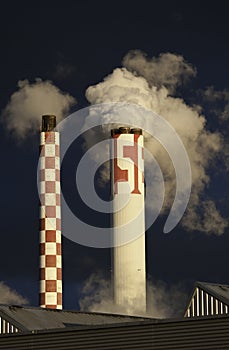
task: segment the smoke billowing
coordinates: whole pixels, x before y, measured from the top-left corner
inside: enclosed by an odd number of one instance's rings
[[[222,217],[216,205],[211,198],[203,198],[204,189],[210,184],[209,169],[220,156],[224,159],[224,141],[222,133],[209,131],[207,127],[207,119],[201,112],[201,106],[195,105],[188,105],[183,99],[175,97],[177,87],[182,86],[192,77],[196,75],[196,70],[181,56],[168,53],[155,58],[147,58],[145,54],[139,51],[134,51],[127,54],[123,60],[124,67],[116,69],[101,82],[88,88],[86,92],[86,97],[91,104],[118,102],[125,102],[142,106],[147,110],[152,110],[167,120],[181,138],[189,157],[192,173],[192,188],[190,201],[185,215],[182,220],[182,225],[188,230],[198,230],[209,234],[213,233],[220,236],[228,225],[227,220]],[[176,185],[176,179],[173,165],[163,147],[151,137],[145,134],[145,145],[152,153],[158,162],[163,172],[166,192],[166,198],[163,210],[168,210],[171,206],[174,197]],[[109,172],[104,167],[101,174],[102,178],[101,184],[109,180]],[[108,122],[111,114],[105,110],[102,114],[105,121]],[[152,171],[151,164],[145,161],[146,169],[151,175]],[[148,209],[152,210],[155,203],[152,199]],[[94,158],[98,160],[99,154]]]
[[[41,122],[41,114],[55,114],[59,121],[68,114],[70,107],[76,103],[76,99],[69,94],[63,92],[50,81],[44,81],[38,77],[33,84],[26,80],[18,81],[18,90],[11,95],[9,102],[3,111],[3,120],[8,130],[12,132],[20,139],[24,139],[28,132],[33,132],[38,130]]]
[[[167,120],[176,131],[182,140],[190,160],[192,172],[192,188],[190,201],[185,215],[182,220],[182,225],[188,230],[195,230],[218,235],[222,234],[228,225],[227,220],[222,217],[216,202],[206,196],[205,190],[210,184],[210,169],[218,158],[225,162],[225,169],[229,170],[229,147],[225,142],[225,136],[223,132],[209,130],[206,116],[202,112],[202,106],[195,104],[191,105],[181,98],[176,97],[176,89],[184,87],[187,82],[197,74],[196,69],[180,55],[169,53],[163,53],[156,57],[149,58],[146,54],[138,50],[132,50],[123,59],[123,68],[117,68],[101,82],[93,86],[88,87],[86,91],[86,97],[91,104],[118,102],[124,102],[141,106],[147,110],[155,112]],[[18,90],[12,94],[9,101],[2,114],[4,122],[8,130],[14,133],[17,137],[22,139],[26,137],[28,131],[38,130],[40,123],[40,118],[42,114],[52,113],[57,115],[59,121],[68,114],[69,110],[77,101],[68,93],[63,92],[50,81],[44,81],[37,78],[34,83],[24,80],[18,82]],[[163,172],[166,192],[165,201],[163,209],[164,212],[170,208],[174,198],[176,183],[176,178],[173,165],[167,153],[159,143],[146,133],[145,138],[145,144],[158,162]],[[218,121],[228,130],[225,125],[228,120],[229,110],[229,94],[228,90],[218,91],[209,86],[205,91],[201,93],[204,101],[209,103],[212,111],[218,115]],[[100,184],[105,185],[109,180],[109,172],[106,166],[101,170]],[[91,131],[90,136],[86,141],[88,147],[96,141],[97,134]],[[111,111],[103,112],[101,118],[101,123],[109,121]],[[146,160],[146,170],[153,179],[153,166]],[[220,114],[217,108],[218,101],[223,101],[226,106]],[[151,201],[148,209],[153,211],[155,202]],[[100,162],[100,154],[98,153],[94,156],[95,161]],[[153,198],[156,185],[149,189]],[[61,75],[66,67],[60,69]],[[73,71],[73,67],[70,68],[69,75]]]
[[[157,318],[167,318],[177,316],[182,316],[184,311],[186,300],[187,302],[187,295],[182,284],[174,285],[169,287],[166,283],[159,281],[153,284],[148,281],[147,288],[147,310],[144,314],[139,307],[137,302],[135,303],[119,305],[114,304],[112,293],[111,283],[100,273],[92,273],[84,283],[81,293],[82,296],[79,302],[81,311],[100,312],[107,312],[121,314],[145,316]]]
[[[28,304],[28,300],[19,294],[14,290],[13,290],[3,282],[1,280],[0,285],[0,303],[3,304],[11,304],[18,305],[16,304],[23,305]]]
[[[146,54],[139,50],[132,50],[124,57],[123,62],[123,66],[129,70],[137,75],[145,78],[150,86],[155,86],[159,88],[163,86],[167,88],[170,93],[175,92],[176,88],[187,82],[190,78],[196,76],[196,69],[192,67],[190,63],[186,62],[181,55],[177,55],[170,53],[163,53],[156,57],[148,58]]]
[[[207,104],[207,107],[213,119],[217,121],[220,125],[223,134],[226,140],[228,140],[229,128],[229,123],[228,125],[229,117],[229,90],[225,89],[221,91],[214,88],[214,86],[208,86],[205,90],[201,92],[202,97],[203,101],[203,104]],[[224,157],[226,170],[229,171],[229,143],[228,141],[224,143]]]

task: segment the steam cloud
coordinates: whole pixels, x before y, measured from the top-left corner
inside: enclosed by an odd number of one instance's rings
[[[203,231],[207,233],[222,234],[228,225],[227,221],[221,215],[214,202],[209,197],[203,202],[202,195],[204,190],[210,183],[208,169],[220,155],[224,152],[224,158],[228,159],[229,151],[229,146],[224,143],[222,133],[208,131],[206,127],[206,118],[201,113],[201,105],[190,106],[184,100],[175,97],[177,88],[183,86],[188,80],[196,75],[196,69],[181,56],[170,53],[164,53],[156,57],[148,58],[145,53],[138,50],[128,52],[123,61],[123,68],[117,68],[99,84],[89,87],[86,91],[86,97],[91,104],[115,102],[126,102],[141,106],[162,116],[173,126],[182,140],[190,160],[192,171],[192,190],[191,197],[186,214],[183,218],[182,224],[186,229]],[[12,94],[9,102],[2,113],[3,121],[8,129],[19,138],[24,139],[28,131],[37,130],[40,125],[40,118],[42,114],[51,113],[56,114],[60,121],[77,101],[69,94],[63,92],[51,82],[37,78],[34,83],[24,80],[18,82],[18,90]],[[174,196],[174,190],[176,186],[174,169],[166,153],[158,142],[145,134],[146,147],[151,151],[158,162],[163,172],[165,181],[166,197],[164,211],[171,207]],[[212,87],[208,87],[203,94],[204,99],[210,103],[216,103],[223,100],[225,104],[225,108],[218,118],[224,123],[228,120],[229,110],[229,94],[228,90],[218,91]],[[100,184],[105,184],[109,179],[109,171],[105,166],[101,172]],[[91,131],[91,140],[86,140],[88,148],[97,135]],[[153,176],[153,167],[146,162],[146,170]],[[99,162],[101,156],[97,153],[94,159]],[[149,189],[155,197],[155,186]],[[149,210],[154,210],[154,201],[152,201]],[[104,118],[109,121],[109,113],[105,113]],[[228,161],[225,168],[229,169]]]
[[[0,285],[0,303],[5,304],[11,304],[18,305],[16,304],[23,305],[28,304],[28,300],[23,297],[14,290],[13,290],[3,282],[1,280]]]
[[[156,318],[167,318],[177,316],[181,316],[188,296],[181,285],[175,285],[168,287],[164,282],[160,281],[153,284],[148,281],[147,288],[147,310],[144,314],[141,309],[138,308],[138,303],[132,303],[130,306],[127,302],[122,305],[115,305],[113,299],[110,281],[103,277],[102,273],[92,273],[84,283],[81,293],[82,296],[79,302],[80,308],[81,311],[98,312],[108,312],[112,313],[153,317]]]
[[[229,90],[225,89],[221,91],[215,89],[214,86],[208,86],[202,93],[203,98],[203,102],[208,104],[208,108],[210,111],[213,117],[218,121],[221,126],[222,131],[225,137],[225,139],[228,139],[229,129],[228,120],[229,122]],[[224,146],[224,150],[225,162],[226,170],[229,171],[229,143],[225,141]]]
[[[43,81],[38,77],[33,84],[26,80],[22,80],[18,82],[18,90],[12,94],[9,101],[2,114],[4,122],[9,131],[12,131],[19,139],[23,139],[29,131],[37,130],[40,127],[41,114],[55,114],[60,121],[69,111],[70,107],[76,103],[75,99],[67,93],[63,92],[50,81]]]
[[[171,93],[175,94],[177,87],[182,85],[191,77],[195,76],[196,70],[180,56],[168,53],[162,54],[157,58],[147,58],[145,54],[139,51],[134,51],[127,54],[122,61],[125,67],[116,69],[101,82],[96,85],[88,87],[86,91],[86,97],[91,104],[118,102],[125,102],[139,105],[158,114],[163,117],[170,123],[182,140],[190,160],[192,172],[192,189],[191,196],[187,211],[181,222],[184,227],[189,230],[198,230],[209,234],[213,233],[219,235],[223,233],[228,224],[227,220],[222,217],[214,202],[210,199],[203,200],[203,190],[209,185],[210,179],[208,173],[209,168],[219,156],[223,154],[223,135],[218,132],[211,132],[207,130],[205,116],[201,114],[201,106],[190,106],[182,99],[171,96]],[[145,140],[146,147],[150,150],[159,163],[164,175],[166,198],[164,210],[169,209],[173,200],[176,186],[175,172],[167,154],[158,142],[146,135]],[[109,173],[105,166],[101,173],[102,179],[101,184],[109,180]],[[110,116],[109,111],[103,111],[105,122],[109,121]],[[146,170],[153,175],[152,166],[146,162]],[[152,210],[155,203],[152,199],[148,210]],[[94,158],[99,162],[99,154],[97,153]]]
[[[149,59],[146,54],[138,50],[132,50],[124,57],[123,62],[123,66],[127,68],[130,71],[136,74],[145,78],[150,86],[155,86],[159,88],[165,86],[168,90],[171,93],[175,92],[176,88],[186,82],[192,77],[196,75],[196,69],[190,65],[190,63],[186,62],[183,57],[179,55],[175,55],[171,53],[163,53],[156,57]]]

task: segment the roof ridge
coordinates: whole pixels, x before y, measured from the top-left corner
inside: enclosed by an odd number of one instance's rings
[[[196,281],[196,284],[210,285],[217,286],[222,286],[229,287],[229,284],[219,283],[208,282]]]

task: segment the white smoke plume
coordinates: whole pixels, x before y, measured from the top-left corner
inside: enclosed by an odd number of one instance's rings
[[[225,89],[221,91],[214,88],[214,86],[208,86],[202,93],[204,101],[206,101],[210,103],[210,108],[211,112],[213,112],[221,122],[228,121],[229,117],[229,90]],[[220,103],[220,108],[218,105],[219,101]]]
[[[89,87],[86,91],[86,97],[91,104],[95,104],[115,102],[125,102],[138,105],[152,111],[165,118],[176,131],[183,143],[188,154],[192,171],[192,189],[190,201],[186,213],[181,222],[185,228],[191,230],[196,229],[207,233],[222,234],[228,225],[228,221],[222,217],[216,206],[210,199],[202,200],[204,190],[210,183],[208,169],[222,153],[223,147],[223,136],[218,132],[209,132],[206,126],[207,121],[205,116],[201,114],[201,106],[189,106],[183,99],[170,96],[170,91],[174,91],[185,79],[195,75],[195,69],[180,56],[169,54],[161,55],[157,58],[148,59],[139,51],[126,55],[123,61],[130,71],[125,68],[117,68],[101,82],[96,85]],[[152,138],[145,135],[145,144],[157,160],[163,172],[166,191],[166,198],[164,210],[169,209],[173,200],[176,186],[176,180],[173,166],[166,153],[159,143]],[[101,123],[109,121],[110,112],[104,107]],[[109,180],[109,171],[103,168],[101,184]],[[149,210],[153,209],[155,203],[152,199]],[[152,172],[150,165],[146,163],[146,170]],[[99,152],[94,158],[99,162]]]
[[[58,120],[61,120],[69,111],[70,107],[76,103],[75,99],[67,93],[63,92],[50,81],[44,81],[38,77],[33,84],[26,80],[22,80],[18,82],[18,90],[11,95],[9,102],[2,113],[3,120],[8,130],[12,132],[20,139],[24,139],[28,132],[36,131],[39,127],[41,122],[41,116],[44,114],[52,114],[56,115]]]
[[[208,86],[204,91],[200,91],[203,98],[203,102],[207,104],[208,109],[211,113],[214,119],[221,125],[222,131],[224,135],[224,158],[226,170],[229,171],[229,144],[228,139],[229,131],[229,127],[228,123],[229,119],[229,89],[218,90],[213,86]]]
[[[103,277],[102,273],[92,273],[84,283],[84,285],[81,291],[81,299],[79,300],[80,310],[82,311],[97,312],[106,312],[113,313],[130,315],[135,316],[141,316],[157,318],[167,318],[177,316],[181,316],[184,311],[185,304],[187,299],[187,295],[184,289],[180,284],[169,286],[161,281],[153,284],[148,281],[147,288],[147,311],[143,313],[142,309],[138,308],[138,303],[133,302],[131,305],[127,302],[122,305],[118,305],[114,304],[111,285],[110,281]]]
[[[122,63],[128,70],[136,74],[136,75],[144,77],[146,79],[150,86],[155,86],[159,88],[165,86],[168,90],[171,93],[175,92],[176,88],[181,85],[186,83],[190,78],[196,75],[196,69],[189,63],[184,60],[183,56],[170,53],[163,53],[156,57],[148,58],[146,54],[139,50],[132,50],[125,56]]]
[[[157,281],[156,283],[152,283],[148,282],[147,287],[147,315],[157,318],[163,318],[180,317],[184,315],[185,307],[187,303],[188,294],[184,287],[181,283],[174,284],[169,286],[169,285],[162,281]]]
[[[2,281],[0,281],[0,303],[3,304],[25,305],[28,304],[28,300],[12,289],[8,286]]]

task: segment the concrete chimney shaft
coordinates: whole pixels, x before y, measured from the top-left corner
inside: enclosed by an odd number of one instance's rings
[[[144,157],[143,150],[144,150],[142,130],[137,128],[122,127],[111,130],[112,141],[111,154],[112,163],[111,180],[112,196],[118,200],[125,194],[129,194],[129,201],[123,208],[117,211],[114,205],[113,210],[114,241],[113,258],[113,276],[114,302],[119,305],[136,308],[144,312],[146,309],[146,282],[145,259],[145,235],[144,194]],[[121,226],[126,224],[138,216],[137,228],[138,234],[136,238],[124,245],[120,245],[119,238],[116,234]]]

